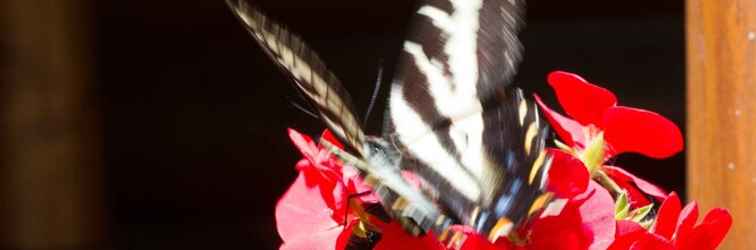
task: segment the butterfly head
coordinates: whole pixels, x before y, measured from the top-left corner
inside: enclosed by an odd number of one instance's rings
[[[383,168],[399,169],[400,155],[399,151],[391,143],[384,139],[379,137],[371,136],[367,136],[365,143],[363,146],[363,151],[365,154],[365,158],[370,165],[374,167]]]

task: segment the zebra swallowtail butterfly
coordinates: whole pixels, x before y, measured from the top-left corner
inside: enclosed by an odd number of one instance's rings
[[[351,105],[349,96],[338,80],[299,38],[265,16],[243,0],[227,0],[228,5],[267,54],[291,77],[298,88],[309,98],[328,127],[351,148],[351,155],[341,151],[340,156],[359,168],[380,198],[388,214],[397,219],[412,233],[432,231],[443,234],[451,223],[468,225],[493,240],[505,234],[528,216],[546,196],[543,190],[550,159],[543,148],[548,126],[540,120],[536,105],[524,98],[522,92],[510,84],[521,57],[522,48],[516,33],[520,27],[523,13],[523,0],[424,0],[412,19],[411,28],[400,55],[396,75],[391,84],[385,135],[381,137],[365,135]],[[401,175],[402,171],[410,172],[420,179],[420,187],[410,185]]]

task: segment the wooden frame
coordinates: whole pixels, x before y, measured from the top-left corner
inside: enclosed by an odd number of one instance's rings
[[[92,249],[103,242],[103,221],[99,130],[92,75],[92,50],[88,18],[90,2],[79,0],[48,1],[40,0],[11,0],[0,3],[0,36],[3,40],[0,49],[0,122],[0,220],[0,249]]]
[[[752,249],[756,244],[756,60],[756,2],[749,0],[688,0],[686,8],[687,25],[688,87],[688,187],[690,198],[699,201],[703,209],[707,210],[715,206],[729,208],[734,219],[733,226],[721,249]]]

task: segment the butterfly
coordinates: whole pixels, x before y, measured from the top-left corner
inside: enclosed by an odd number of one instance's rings
[[[343,159],[360,170],[387,212],[413,234],[428,232],[444,234],[452,223],[466,225],[494,240],[507,234],[526,219],[531,212],[540,208],[549,197],[544,187],[551,160],[544,148],[548,127],[541,119],[536,105],[524,97],[522,91],[511,84],[522,54],[522,47],[517,37],[524,13],[524,0],[424,0],[412,17],[410,29],[399,56],[396,72],[391,84],[383,136],[366,135],[351,103],[349,95],[338,79],[301,39],[267,17],[244,0],[227,0],[227,4],[264,51],[285,72],[312,103],[323,122],[348,147],[348,151],[332,150]],[[416,178],[419,183],[409,183],[406,173]]]

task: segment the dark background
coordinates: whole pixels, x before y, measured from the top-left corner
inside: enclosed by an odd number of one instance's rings
[[[168,1],[133,0],[129,1],[98,1],[96,9],[96,71],[104,118],[106,175],[110,238],[117,249],[276,249],[280,242],[275,230],[273,210],[276,201],[296,175],[293,165],[299,156],[287,139],[285,128],[290,127],[315,135],[323,128],[321,123],[293,107],[292,103],[304,104],[286,77],[271,63],[234,18],[222,0]],[[683,0],[583,1],[530,0],[527,26],[521,36],[527,52],[516,82],[530,92],[537,92],[556,108],[553,95],[545,82],[545,75],[556,68],[575,72],[614,91],[622,104],[656,111],[668,117],[684,128],[684,57]],[[301,35],[321,56],[347,87],[360,111],[367,107],[378,69],[385,66],[389,77],[409,17],[415,7],[414,1],[357,1],[335,0],[311,1],[270,0],[257,2],[268,14]],[[634,155],[621,156],[616,163],[667,188],[684,193],[684,154],[665,160],[653,160]],[[369,131],[377,132],[381,114],[373,113]]]

